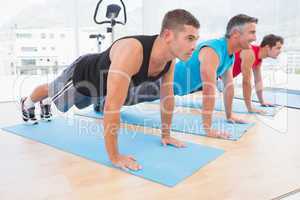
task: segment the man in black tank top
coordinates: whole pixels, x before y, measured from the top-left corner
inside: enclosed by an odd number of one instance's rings
[[[122,155],[118,150],[117,134],[120,126],[120,110],[126,99],[129,89],[133,86],[138,86],[146,82],[154,82],[161,78],[160,96],[161,102],[162,137],[161,141],[163,145],[172,145],[176,147],[185,147],[183,143],[170,136],[170,129],[174,105],[173,82],[174,63],[176,58],[186,60],[191,56],[198,38],[198,30],[200,26],[198,20],[191,14],[187,11],[182,9],[177,9],[171,11],[166,14],[163,20],[160,34],[151,36],[140,35],[121,38],[112,44],[112,46],[102,53],[85,55],[79,58],[67,68],[53,82],[39,86],[34,90],[30,96],[22,99],[21,102],[22,112],[24,121],[30,121],[36,123],[34,111],[34,103],[41,102],[41,107],[43,118],[50,120],[51,115],[49,103],[45,103],[46,98],[50,97],[58,109],[65,112],[74,105],[79,108],[83,108],[93,103],[96,103],[97,99],[105,97],[104,114],[104,135],[106,148],[109,158],[114,165],[123,169],[138,170],[142,168],[132,156]]]

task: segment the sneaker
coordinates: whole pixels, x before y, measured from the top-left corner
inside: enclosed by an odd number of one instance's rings
[[[40,115],[41,119],[45,121],[50,121],[52,120],[51,105],[49,104],[43,104],[41,101],[40,104],[41,111]]]
[[[38,122],[35,116],[35,107],[29,108],[30,109],[25,109],[24,104],[24,103],[26,99],[26,97],[22,98],[21,97],[21,101],[20,104],[21,102],[22,117],[23,121],[29,124],[33,124],[32,125],[39,123]]]
[[[104,100],[100,100],[96,103],[93,105],[93,107],[95,112],[99,112],[103,113],[104,109],[105,98]]]

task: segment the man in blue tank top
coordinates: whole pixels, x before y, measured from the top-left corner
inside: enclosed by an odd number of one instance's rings
[[[233,115],[232,110],[233,92],[234,94],[232,71],[232,67],[234,63],[234,53],[242,49],[249,49],[252,41],[256,40],[256,29],[257,19],[246,15],[241,14],[232,17],[228,23],[225,37],[218,39],[209,40],[202,42],[197,46],[190,59],[186,61],[180,61],[175,64],[174,77],[174,95],[186,95],[198,90],[201,86],[203,89],[203,124],[208,136],[226,138],[230,136],[230,134],[221,130],[215,130],[211,128],[212,118],[212,114],[215,102],[215,91],[216,79],[221,76],[226,89],[223,93],[227,120],[231,122],[242,123],[247,122]],[[159,86],[161,83],[157,82],[154,84],[146,85],[136,89],[136,94],[132,96],[141,96],[149,100],[158,99],[159,93]]]
[[[245,123],[245,121],[233,115],[232,110],[232,104],[234,92],[232,70],[232,66],[234,62],[234,53],[242,49],[246,49],[250,48],[250,43],[256,40],[256,29],[257,19],[246,15],[240,14],[231,18],[227,25],[226,34],[223,38],[204,41],[197,46],[191,58],[187,61],[180,61],[175,65],[174,80],[174,95],[185,95],[197,90],[202,86],[203,106],[202,110],[203,120],[203,127],[208,136],[228,138],[230,133],[220,130],[211,129],[213,111],[215,102],[215,89],[217,77],[221,76],[225,87],[223,94],[224,96],[224,101],[227,120],[234,123]]]

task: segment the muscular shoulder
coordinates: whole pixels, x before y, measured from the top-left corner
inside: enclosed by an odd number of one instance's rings
[[[121,71],[128,71],[129,74],[134,74],[138,71],[140,66],[141,66],[143,58],[143,48],[141,43],[137,40],[133,38],[128,38],[117,41],[112,47],[110,53],[110,59],[113,66],[111,67],[115,68],[124,69]]]
[[[253,50],[252,48],[250,49],[246,49],[242,50],[240,54],[240,58],[245,61],[252,62],[254,62],[255,58],[255,55]]]
[[[209,63],[217,65],[219,61],[218,55],[217,54],[213,48],[209,47],[204,47],[200,50],[199,55],[199,60],[203,63]]]

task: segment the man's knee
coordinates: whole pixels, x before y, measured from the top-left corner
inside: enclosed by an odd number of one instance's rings
[[[47,84],[45,84],[41,86],[41,88],[44,94],[48,94],[49,90],[49,85]]]

